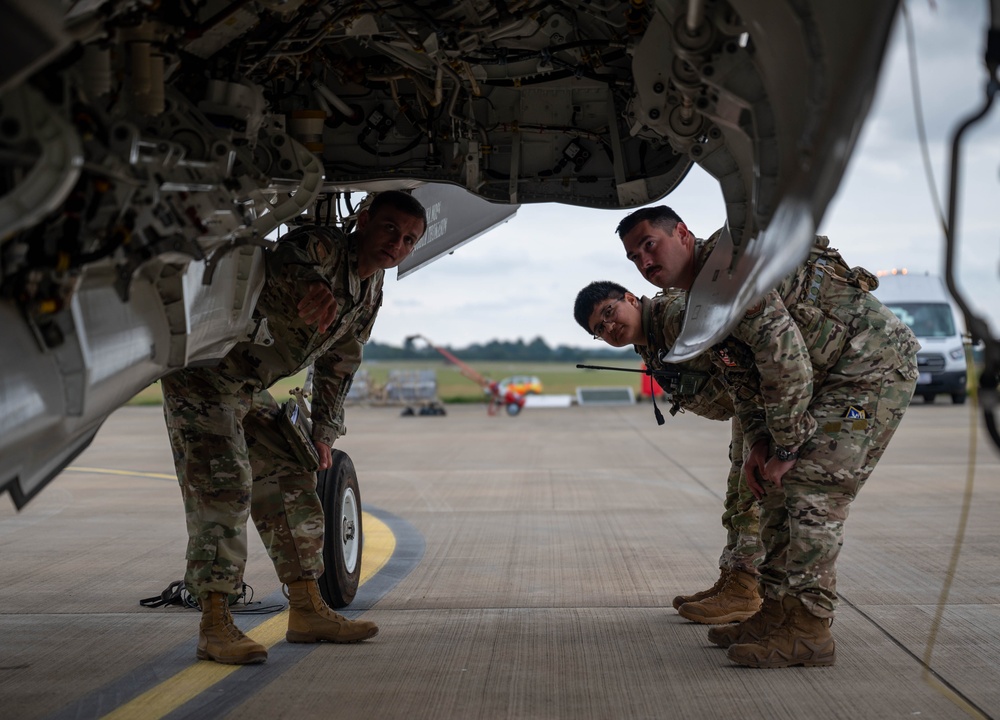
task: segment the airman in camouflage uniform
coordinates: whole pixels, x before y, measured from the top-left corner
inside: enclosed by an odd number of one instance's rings
[[[289,628],[286,637],[290,642],[357,642],[378,633],[373,622],[348,620],[330,610],[319,595],[316,579],[323,574],[324,515],[316,490],[316,472],[303,466],[279,427],[280,407],[267,390],[276,381],[314,365],[313,436],[321,470],[331,466],[331,444],[345,432],[342,406],[382,301],[384,269],[397,266],[411,251],[427,226],[423,207],[405,192],[381,192],[359,217],[357,232],[349,236],[327,227],[302,227],[283,237],[265,257],[265,283],[255,308],[253,339],[237,344],[217,366],[186,368],[163,378],[164,411],[185,508],[188,532],[186,587],[199,601],[203,613],[197,657],[232,664],[264,662],[267,650],[242,634],[233,624],[226,599],[241,589],[247,555],[246,522],[251,515],[281,581],[289,587]]]
[[[671,413],[682,410],[713,420],[730,421],[732,438],[729,447],[730,470],[727,478],[722,524],[726,531],[726,544],[719,559],[720,577],[709,589],[689,595],[679,595],[673,599],[673,606],[685,619],[704,624],[720,624],[746,620],[760,609],[757,566],[764,553],[759,537],[759,507],[755,496],[742,478],[742,468],[746,451],[742,428],[729,395],[727,386],[709,358],[702,356],[685,363],[666,366],[662,359],[665,354],[648,341],[634,346],[647,368],[675,370],[705,376],[696,393],[685,393],[683,384],[670,391]],[[595,304],[604,309],[624,300],[627,290],[613,282],[595,282],[577,296],[574,311],[576,320],[589,333],[601,337],[589,323]],[[676,305],[683,310],[686,295],[678,291],[669,291],[656,299],[668,306]],[[640,298],[644,327],[651,327],[648,316],[654,305],[648,298]]]
[[[755,667],[784,667],[792,665],[833,665],[836,646],[829,628],[837,604],[835,562],[842,544],[849,505],[866,482],[895,431],[915,389],[917,341],[912,332],[870,293],[878,281],[863,268],[850,268],[824,237],[818,237],[807,261],[751,307],[729,335],[707,353],[729,387],[749,450],[744,467],[746,481],[761,498],[761,535],[766,555],[759,569],[765,601],[757,615],[733,627],[711,629],[709,640],[728,648],[732,661]],[[713,249],[720,232],[707,241],[696,240],[673,210],[663,207],[638,210],[618,225],[627,256],[654,284],[688,290]],[[662,304],[661,312],[652,311],[652,328],[640,328],[634,333],[641,342],[652,329],[655,347],[669,350],[679,333],[683,315],[676,305]]]

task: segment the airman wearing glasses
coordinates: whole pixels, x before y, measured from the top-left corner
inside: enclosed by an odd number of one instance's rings
[[[675,597],[672,604],[681,616],[694,622],[715,625],[742,621],[750,618],[761,607],[756,566],[764,554],[759,538],[759,510],[756,498],[742,478],[742,470],[745,453],[744,436],[726,385],[706,355],[684,364],[686,369],[709,374],[709,380],[695,395],[671,396],[671,400],[684,410],[712,420],[731,420],[730,469],[727,479],[722,524],[726,531],[726,544],[719,559],[719,578],[709,589]],[[676,308],[678,314],[683,313],[684,293],[673,291],[653,302],[646,298],[638,298],[614,282],[596,282],[581,291],[577,298],[574,311],[577,322],[595,338],[617,347],[633,345],[648,368],[660,368],[662,364],[656,342],[646,330],[653,326],[648,315],[653,307]]]
[[[761,537],[766,554],[759,568],[764,601],[758,614],[737,625],[709,630],[709,640],[728,649],[728,657],[736,663],[754,667],[834,665],[836,654],[830,626],[837,604],[835,563],[844,539],[844,527],[850,504],[870,475],[894,433],[915,389],[917,340],[906,326],[871,294],[878,281],[864,268],[850,268],[825,237],[817,237],[808,259],[765,296],[752,303],[730,334],[706,353],[727,386],[750,449],[743,467],[745,480],[761,498]],[[663,206],[635,211],[617,227],[627,257],[647,280],[664,289],[688,291],[714,248],[722,231],[705,240],[697,239],[672,209]],[[647,315],[623,295],[632,312],[615,307],[611,325],[601,325],[604,340],[613,343],[652,343],[647,352],[669,350],[680,331],[684,305],[668,296],[653,298]],[[605,303],[595,304],[589,317],[592,330],[601,321]]]

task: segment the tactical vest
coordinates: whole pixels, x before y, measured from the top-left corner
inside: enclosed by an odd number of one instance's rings
[[[836,249],[830,247],[828,237],[818,235],[806,261],[783,281],[777,289],[796,324],[808,349],[814,369],[821,372],[829,370],[839,359],[847,342],[857,329],[858,320],[868,312],[877,310],[872,303],[881,305],[868,294],[878,286],[878,279],[863,267],[849,267]]]

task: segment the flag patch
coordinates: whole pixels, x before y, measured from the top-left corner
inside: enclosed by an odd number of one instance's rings
[[[731,358],[727,350],[723,348],[717,349],[717,354],[725,366],[729,367],[738,367],[737,363]]]

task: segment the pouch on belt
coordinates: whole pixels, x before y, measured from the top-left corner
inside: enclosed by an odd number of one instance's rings
[[[312,473],[318,470],[320,461],[319,455],[311,436],[311,423],[306,413],[300,406],[297,399],[292,397],[283,404],[278,422],[282,433],[286,439],[291,452],[301,466]]]

